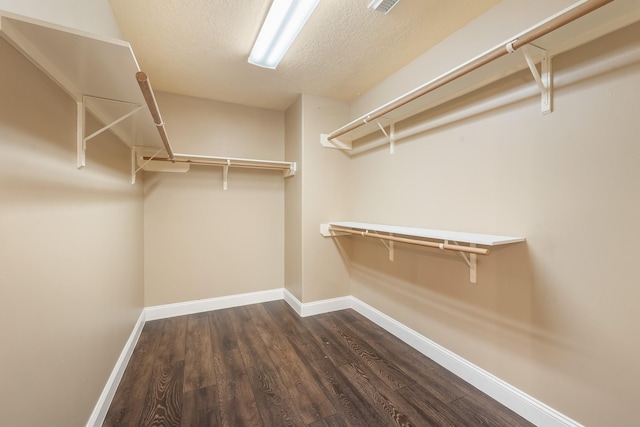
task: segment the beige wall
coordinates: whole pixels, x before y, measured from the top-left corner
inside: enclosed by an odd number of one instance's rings
[[[228,177],[228,191],[222,191],[222,167],[194,166],[187,174],[145,173],[145,302],[147,306],[208,298],[279,288],[284,285],[284,180],[281,172],[231,168]],[[174,150],[179,153],[277,160],[284,160],[284,113],[158,92],[157,98]]]
[[[302,138],[302,97],[300,97],[285,111],[285,158],[289,161],[296,161],[298,171],[294,177],[288,178],[285,183],[285,288],[295,296],[298,300],[302,301],[302,192],[304,170]]]
[[[305,303],[349,295],[349,274],[347,258],[341,256],[341,251],[347,250],[332,239],[323,238],[320,234],[320,223],[346,219],[349,215],[349,202],[348,198],[349,182],[348,156],[337,150],[326,150],[320,144],[320,133],[337,126],[348,118],[348,104],[316,96],[302,95],[286,112],[286,159],[297,161],[299,170],[297,176],[288,181],[285,193],[286,215],[286,255],[285,259],[286,287],[299,301]]]
[[[469,283],[469,270],[459,255],[398,245],[393,264],[387,260],[387,251],[378,241],[352,238],[351,294],[584,425],[631,425],[636,423],[637,380],[640,376],[640,336],[637,332],[640,316],[635,304],[640,298],[640,273],[633,269],[638,253],[640,206],[638,194],[640,146],[638,142],[640,101],[640,62],[567,85],[578,71],[609,62],[610,55],[627,55],[640,48],[639,24],[553,59],[556,83],[553,114],[541,116],[538,96],[494,110],[493,100],[511,89],[533,84],[530,75],[522,74],[486,90],[480,98],[470,97],[448,106],[451,111],[459,111],[478,99],[486,98],[485,113],[436,129],[399,143],[391,156],[386,146],[351,159],[351,211],[353,220],[484,233],[526,236],[528,242],[494,249],[490,256],[479,259],[478,284]],[[417,71],[404,69],[402,76]],[[472,40],[474,32],[463,33]],[[393,78],[384,84],[392,88]]]
[[[76,104],[60,89],[6,42],[0,38],[0,214],[0,302],[0,335],[3,341],[0,356],[0,411],[3,425],[37,426],[41,425],[76,426],[85,424],[143,307],[143,283],[142,186],[130,184],[130,151],[107,133],[90,141],[86,169],[76,170]]]
[[[342,151],[323,148],[320,144],[320,134],[337,127],[348,118],[348,106],[340,102],[317,96],[302,95],[302,150],[303,154],[302,223],[303,291],[302,302],[309,302],[349,295],[349,276],[348,265],[340,254],[340,248],[334,239],[321,237],[319,228],[321,223],[343,220],[349,217],[350,211],[349,194],[349,158]]]

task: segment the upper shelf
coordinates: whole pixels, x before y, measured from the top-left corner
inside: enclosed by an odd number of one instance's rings
[[[349,149],[353,141],[380,130],[380,126],[386,126],[390,123],[395,123],[425,111],[499,80],[529,67],[522,55],[513,54],[514,50],[531,43],[540,48],[528,52],[535,63],[541,62],[542,56],[552,56],[564,52],[640,20],[640,2],[636,0],[582,0],[535,26],[510,38],[497,46],[407,93],[358,118],[327,135],[322,136],[323,145],[335,148]]]
[[[68,93],[75,101],[84,103],[87,110],[103,123],[112,123],[128,111],[146,103],[136,80],[136,73],[140,71],[137,61],[129,43],[114,38],[104,37],[6,12],[0,10],[0,34]],[[142,146],[161,147],[162,143],[155,126],[148,111],[144,111],[117,125],[112,131],[129,146]]]

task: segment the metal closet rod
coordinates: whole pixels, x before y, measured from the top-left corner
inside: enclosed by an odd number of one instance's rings
[[[368,114],[357,119],[328,135],[327,139],[332,140],[385,115],[424,95],[437,89],[501,57],[513,52],[519,48],[609,3],[614,0],[583,0],[520,35],[514,40],[504,45],[499,45],[480,56],[469,61],[418,88],[375,110]]]
[[[174,154],[170,142],[169,142],[162,118],[153,92],[147,75],[144,72],[140,71],[136,73],[136,78],[141,90],[159,133],[170,161],[174,161]]]
[[[330,225],[330,231],[341,232],[368,237],[372,237],[391,241],[404,243],[428,247],[474,254],[487,255],[489,254],[489,249],[464,246],[445,243],[440,243],[408,238],[386,235],[368,231],[368,230],[361,231]]]

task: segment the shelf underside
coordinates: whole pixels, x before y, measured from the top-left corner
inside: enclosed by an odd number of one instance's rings
[[[105,125],[111,124],[124,115],[145,103],[135,76],[136,72],[140,71],[137,61],[129,43],[116,39],[94,35],[69,28],[0,11],[0,35],[4,38],[68,93],[76,102],[84,102],[87,111]],[[112,130],[128,147],[139,146],[161,147],[162,143],[149,112],[146,107],[131,117],[114,126]]]

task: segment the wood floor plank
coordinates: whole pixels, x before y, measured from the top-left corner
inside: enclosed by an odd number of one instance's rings
[[[220,353],[214,353],[214,361],[216,372],[218,378],[217,387],[220,412],[221,425],[228,426],[260,426],[264,425],[258,409],[256,401],[246,368],[245,369],[239,349],[235,349]]]
[[[164,320],[147,322],[144,326],[129,362],[118,387],[104,421],[103,426],[113,427],[118,426],[138,425],[142,414],[148,388],[152,374],[159,340],[164,324]]]
[[[304,347],[300,344],[298,339],[294,339],[293,344],[299,351],[303,348],[307,350],[306,355],[311,367],[316,373],[343,422],[349,426],[373,426],[384,425],[372,405],[360,391],[348,381],[337,366],[314,339],[310,332]],[[317,322],[307,322],[307,326],[318,326]]]
[[[237,338],[231,321],[228,314],[233,310],[231,309],[224,309],[213,311],[208,313],[210,324],[210,331],[212,334],[212,345],[214,346],[214,350],[220,351],[224,351],[238,349]]]
[[[293,426],[304,425],[298,408],[288,390],[273,361],[264,349],[265,345],[260,336],[252,318],[251,306],[239,307],[229,314],[238,338],[238,345],[247,369],[258,408],[266,425],[289,425]]]
[[[418,427],[432,425],[426,420],[410,405],[405,402],[401,397],[397,395],[393,389],[388,389],[379,387],[371,381],[371,377],[356,364],[349,364],[339,368],[352,383],[359,390],[366,396],[368,401],[373,402],[373,406],[383,420],[385,420],[385,425],[396,426],[411,426]]]
[[[209,321],[209,317],[206,312],[187,317],[185,355],[185,363],[184,382],[183,389],[185,393],[190,391],[215,385],[216,379],[214,366],[213,349]]]
[[[184,361],[180,361],[172,363],[167,363],[162,360],[156,363],[145,403],[144,409],[141,420],[141,425],[148,426],[179,426],[181,423],[183,394],[182,390],[184,367]]]
[[[335,314],[338,319],[349,319],[349,324],[362,339],[372,343],[383,342],[385,344],[377,347],[379,352],[388,358],[393,358],[395,364],[405,371],[411,373],[414,380],[427,390],[441,402],[448,403],[468,394],[475,392],[475,388],[422,354],[364,317],[352,310],[344,310]]]
[[[221,414],[219,404],[218,391],[217,386],[210,386],[190,390],[184,393],[181,423],[181,427],[210,427],[222,425]]]
[[[445,427],[459,427],[467,425],[465,419],[457,414],[457,412],[437,399],[433,399],[428,391],[421,388],[419,384],[415,384],[401,389],[396,392],[400,396],[419,413],[420,417],[431,425]]]
[[[183,362],[185,358],[186,340],[186,332],[188,316],[180,316],[165,319],[161,336],[157,351],[157,357],[165,363],[170,364],[182,361]]]
[[[377,375],[379,379],[386,383],[389,388],[396,390],[400,388],[414,383],[414,380],[405,372],[389,359],[384,357],[373,347],[357,336],[358,335],[345,324],[334,318],[332,319],[320,319],[319,321],[332,336],[334,340],[340,343],[342,348],[351,353],[350,364],[354,362],[361,363],[366,366]]]
[[[219,405],[221,425],[226,426],[260,426],[264,425],[259,413],[247,371],[240,352],[229,315],[229,310],[222,310],[211,313],[209,317],[211,338],[213,347],[214,369],[217,379],[217,393]]]
[[[469,395],[462,397],[451,403],[449,406],[464,418],[468,426],[516,427],[534,427],[534,425],[503,406],[483,393],[478,392],[473,395]]]
[[[433,426],[504,426],[531,427],[529,423],[352,310],[345,310],[301,319],[283,300],[149,322],[145,326],[105,419],[105,426],[163,425],[168,426],[304,426],[317,427],[426,425]]]
[[[308,427],[347,427],[347,424],[343,420],[340,415],[335,415],[323,419],[316,422],[312,424],[308,425]]]
[[[303,354],[297,352],[295,348],[278,327],[275,319],[262,306],[258,306],[253,309],[253,321],[265,345],[265,349],[273,360],[285,387],[296,395],[296,405],[306,425],[335,414],[336,410],[319,385],[317,377],[308,367],[309,364]]]
[[[341,346],[341,339],[335,337],[330,330],[326,329],[324,325],[320,321],[320,316],[316,316],[311,319],[305,319],[305,325],[310,334],[311,337],[333,363],[337,366],[342,366],[357,360],[359,359]]]
[[[338,368],[322,350],[314,339],[312,334],[307,327],[318,324],[315,320],[311,321],[307,318],[300,318],[286,303],[272,302],[265,305],[265,309],[270,312],[274,319],[285,320],[277,322],[282,333],[293,332],[286,335],[288,340],[299,354],[303,354],[319,385],[325,390],[325,394],[330,400],[338,413],[336,416],[325,418],[324,423],[333,423],[337,425],[358,426],[375,426],[381,424],[374,410],[357,390],[353,388],[340,372]],[[292,328],[291,323],[299,325]]]

